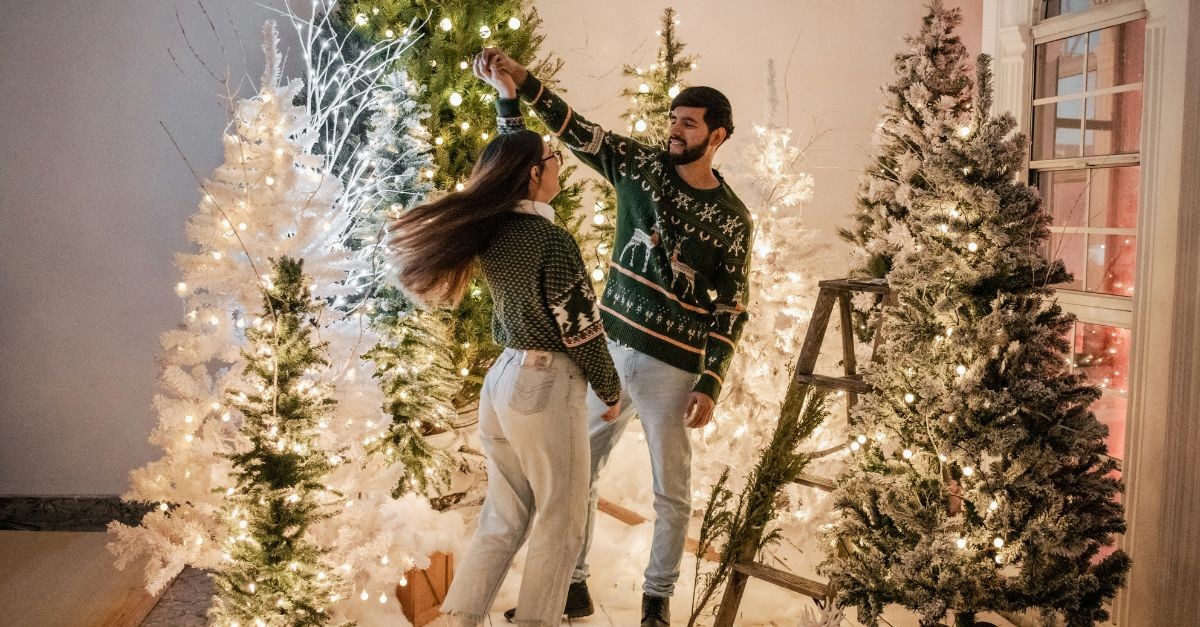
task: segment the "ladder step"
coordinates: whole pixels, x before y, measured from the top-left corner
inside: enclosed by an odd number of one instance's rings
[[[842,291],[859,292],[865,292],[881,294],[887,294],[890,289],[885,279],[867,279],[845,278],[844,279],[824,280],[818,283],[818,287]]]
[[[814,374],[798,374],[794,376],[797,382],[811,385],[817,387],[835,389],[864,394],[871,392],[872,388],[869,384],[857,378],[847,377],[837,377]]]
[[[747,576],[765,581],[786,589],[823,601],[828,598],[828,585],[755,562],[739,563],[733,565],[733,570]]]
[[[797,484],[815,488],[828,492],[833,492],[836,488],[836,483],[833,479],[805,473],[801,473],[792,481]]]

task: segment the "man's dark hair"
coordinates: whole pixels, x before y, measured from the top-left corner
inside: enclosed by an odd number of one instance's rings
[[[705,108],[704,120],[710,132],[714,131],[718,128],[724,128],[727,132],[726,139],[733,134],[734,130],[731,105],[728,99],[719,91],[713,88],[705,86],[692,86],[684,89],[675,96],[670,105],[670,111],[679,106]]]

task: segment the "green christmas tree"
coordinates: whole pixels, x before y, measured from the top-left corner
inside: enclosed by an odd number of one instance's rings
[[[346,595],[343,585],[332,569],[323,563],[324,550],[306,536],[312,524],[330,515],[336,495],[327,492],[323,480],[333,467],[328,457],[337,454],[323,449],[318,439],[318,425],[330,412],[334,403],[327,388],[312,375],[327,363],[323,355],[326,344],[312,342],[313,316],[318,307],[312,300],[300,260],[284,257],[275,262],[272,276],[265,290],[262,323],[246,331],[244,390],[229,392],[229,404],[243,417],[240,430],[250,446],[231,455],[235,485],[229,489],[223,512],[231,527],[223,566],[214,575],[218,592],[209,616],[217,623],[268,626],[325,625],[331,620],[327,607]]]
[[[654,62],[647,68],[625,64],[622,73],[630,85],[622,89],[621,96],[630,103],[622,115],[630,136],[648,145],[665,148],[669,127],[670,101],[687,85],[682,77],[697,67],[697,56],[684,54],[685,43],[679,39],[677,29],[681,20],[672,7],[666,7],[661,17],[661,27],[656,33],[661,42]],[[615,237],[616,196],[613,187],[605,181],[594,180],[596,197],[591,238],[581,248],[595,269],[592,277],[599,281],[603,276]]]
[[[386,341],[378,344],[362,357],[375,363],[375,377],[380,380],[385,399],[384,412],[392,417],[391,424],[385,435],[368,448],[373,453],[382,454],[389,463],[398,464],[404,469],[393,491],[395,498],[411,491],[428,494],[431,489],[444,485],[450,470],[450,455],[429,445],[424,436],[448,430],[456,415],[452,401],[460,382],[454,368],[449,316],[448,312],[412,310],[398,315],[395,320],[376,320],[377,324],[390,330]]]
[[[346,24],[353,24],[375,40],[409,39],[413,47],[402,63],[407,76],[422,88],[417,97],[430,113],[425,123],[433,143],[432,164],[423,174],[438,192],[452,191],[464,183],[483,147],[496,132],[494,101],[495,91],[472,75],[473,58],[485,47],[498,46],[550,85],[562,62],[552,57],[537,58],[544,36],[539,31],[541,21],[530,0],[361,0],[340,4],[339,15]],[[482,278],[478,277],[452,318],[451,332],[453,360],[461,381],[453,400],[456,406],[466,406],[476,401],[484,373],[501,350],[491,339],[492,302]],[[559,223],[580,238],[584,218],[579,216],[584,184],[568,180],[575,168],[568,166],[561,170],[562,190],[553,202]],[[529,119],[532,128],[550,139],[549,132],[535,119]]]
[[[966,48],[953,30],[962,22],[959,10],[942,7],[941,0],[932,0],[919,33],[905,38],[909,49],[895,56],[896,80],[883,90],[887,97],[873,138],[876,154],[864,172],[856,199],[857,208],[852,228],[840,230],[840,236],[854,247],[851,276],[882,279],[888,276],[897,252],[911,243],[906,221],[910,199],[929,187],[922,168],[931,150],[947,139],[942,133],[947,121],[961,117],[971,106],[972,84]],[[870,316],[878,311],[879,301],[867,293],[855,301],[855,329],[863,340],[870,337]]]
[[[991,104],[990,58],[978,58],[978,94],[969,113],[929,131],[950,137],[926,157],[921,169],[926,185],[906,200],[905,224],[914,241],[896,253],[889,281],[899,303],[886,312],[881,365],[870,368],[865,379],[876,388],[856,407],[852,462],[834,497],[842,515],[831,535],[851,550],[843,557],[831,556],[824,569],[837,587],[839,604],[858,606],[860,622],[874,625],[887,604],[900,604],[920,614],[921,625],[934,625],[953,610],[957,626],[973,625],[977,612],[1037,610],[1047,623],[1084,627],[1107,620],[1105,604],[1123,584],[1131,560],[1121,551],[1105,554],[1124,526],[1115,461],[1105,456],[1106,429],[1088,408],[1101,393],[1070,367],[1067,336],[1074,321],[1053,302],[1050,285],[1069,279],[1062,263],[1043,256],[1049,221],[1035,190],[1017,179],[1028,147],[1012,116],[986,117]]]

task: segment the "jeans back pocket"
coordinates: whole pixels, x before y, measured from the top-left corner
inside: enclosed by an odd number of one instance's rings
[[[529,414],[540,413],[546,409],[555,381],[557,372],[556,368],[537,368],[526,366],[519,366],[510,390],[509,406],[513,411],[523,414]]]

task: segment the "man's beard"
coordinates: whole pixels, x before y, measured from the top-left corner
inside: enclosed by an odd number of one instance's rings
[[[668,140],[668,154],[671,164],[677,166],[687,165],[696,161],[702,157],[705,153],[707,148],[707,142],[703,142],[691,147],[685,146],[683,152],[677,154],[670,152],[670,140]],[[683,140],[676,138],[680,143],[684,143]]]

